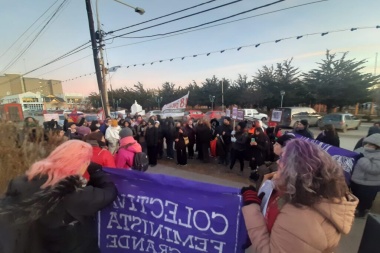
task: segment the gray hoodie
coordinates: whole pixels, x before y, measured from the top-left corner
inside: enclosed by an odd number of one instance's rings
[[[354,168],[353,173],[351,180],[358,184],[372,186],[380,186],[380,148],[374,149],[370,149],[362,147],[354,151],[356,152],[363,153],[363,157],[359,159]],[[380,147],[380,134],[372,134],[364,139],[363,144],[369,143]]]

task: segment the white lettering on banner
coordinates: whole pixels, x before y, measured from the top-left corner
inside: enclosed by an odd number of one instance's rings
[[[170,103],[165,105],[162,107],[162,111],[166,110],[167,109],[186,109],[186,105],[187,107],[189,93],[186,94],[186,95]]]
[[[156,246],[154,241],[148,239],[142,238],[138,239],[138,238],[134,236],[124,235],[119,236],[117,235],[107,235],[106,237],[109,242],[106,246],[107,248],[111,248],[130,249],[137,250],[141,252],[165,253],[180,253],[182,252],[177,249],[169,246],[164,244],[160,244]]]
[[[226,243],[222,241],[212,240],[194,235],[190,234],[181,234],[182,232],[166,225],[161,223],[175,224],[188,229],[194,228],[203,233],[208,231],[218,236],[222,236],[226,234],[228,230],[229,224],[227,217],[221,213],[213,211],[200,210],[196,210],[192,207],[184,206],[174,202],[146,196],[136,196],[130,194],[126,195],[121,195],[114,201],[113,205],[119,211],[110,211],[107,226],[107,230],[114,229],[125,231],[132,231],[136,233],[140,233],[141,237],[126,235],[119,235],[107,234],[106,239],[107,239],[106,248],[113,248],[132,249],[141,252],[151,252],[164,253],[181,252],[177,249],[169,246],[165,244],[155,245],[159,243],[147,239],[149,236],[161,240],[165,243],[172,243],[192,250],[198,252],[222,253]],[[142,214],[159,220],[160,224],[154,222],[141,216]],[[177,216],[181,213],[181,217]],[[124,209],[126,213],[121,210]]]

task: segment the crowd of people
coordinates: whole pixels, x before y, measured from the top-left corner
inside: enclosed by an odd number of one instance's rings
[[[245,246],[252,246],[256,252],[333,252],[339,242],[341,235],[349,233],[355,216],[363,218],[371,207],[377,193],[380,189],[380,125],[376,122],[369,130],[367,136],[359,140],[355,151],[361,154],[353,170],[351,185],[346,183],[341,166],[317,144],[295,137],[299,135],[310,138],[314,137],[308,128],[308,122],[304,120],[297,122],[293,130],[286,132],[271,124],[266,129],[259,119],[252,123],[241,121],[234,128],[230,117],[209,121],[203,119],[198,121],[176,122],[171,118],[163,120],[154,115],[145,121],[140,115],[132,118],[107,119],[103,122],[96,121],[86,122],[82,119],[77,123],[66,120],[62,129],[53,121],[45,123],[46,131],[53,133],[44,137],[62,139],[63,143],[45,158],[36,162],[22,175],[12,179],[0,204],[0,227],[8,233],[1,232],[0,252],[98,252],[96,227],[94,217],[96,212],[108,205],[116,198],[117,189],[102,170],[102,166],[130,169],[134,166],[134,155],[143,152],[147,154],[150,166],[157,166],[157,160],[164,158],[174,160],[174,149],[178,166],[187,166],[187,159],[198,159],[205,163],[210,163],[210,157],[214,156],[220,165],[231,171],[238,160],[241,173],[248,159],[253,185],[241,189],[243,204],[242,211],[249,237]],[[263,214],[260,206],[263,196],[258,194],[259,186],[269,178],[275,189],[269,199],[267,211]],[[324,130],[318,135],[317,140],[339,147],[339,137],[332,125],[326,125]],[[38,122],[31,118],[26,118],[22,137],[31,141],[41,141],[36,134]]]

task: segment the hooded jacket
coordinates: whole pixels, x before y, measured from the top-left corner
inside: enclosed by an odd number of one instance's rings
[[[95,163],[99,164],[105,167],[109,167],[114,168],[116,167],[115,163],[114,158],[110,152],[108,150],[95,145],[92,146],[93,150],[93,155],[91,161]]]
[[[349,194],[340,202],[333,202],[325,199],[311,207],[304,206],[299,208],[289,203],[284,205],[277,217],[270,233],[268,231],[266,222],[261,212],[259,205],[255,204],[246,205],[242,210],[249,236],[255,253],[292,253],[296,252],[319,253],[332,253],[338,245],[342,234],[348,234],[352,226],[355,209],[358,203],[358,199],[353,195]]]
[[[120,141],[120,147],[118,151],[115,155],[115,162],[116,168],[124,168],[129,169],[133,166],[134,158],[135,154],[138,153],[142,152],[142,149],[140,144],[131,136],[123,137]],[[126,149],[125,146],[129,146]]]
[[[356,150],[355,151],[359,153],[362,153],[363,157],[358,160],[354,167],[353,174],[351,180],[356,183],[361,185],[374,186],[380,186],[380,149],[371,150],[363,147]],[[363,142],[364,144],[368,143],[373,144],[380,147],[380,134],[372,134],[364,139]]]
[[[92,163],[88,169],[91,178],[87,185],[80,176],[70,176],[63,179],[53,186],[43,189],[39,188],[47,181],[47,176],[37,177],[29,181],[25,175],[14,179],[10,182],[5,197],[0,204],[0,220],[1,224],[0,231],[0,253],[47,253],[54,252],[67,253],[100,252],[97,243],[97,229],[94,217],[98,211],[112,202],[117,197],[117,191],[115,185],[101,169],[100,165]],[[4,215],[9,218],[8,222],[4,222]],[[7,231],[3,233],[4,225]]]

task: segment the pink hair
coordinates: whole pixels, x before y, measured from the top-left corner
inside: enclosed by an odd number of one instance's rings
[[[79,174],[83,166],[86,162],[90,162],[93,154],[91,145],[85,142],[78,140],[70,140],[60,145],[46,158],[33,164],[26,173],[30,181],[37,176],[42,176],[46,175],[48,178],[44,185],[41,186],[41,188],[45,188],[53,185],[67,176]]]

